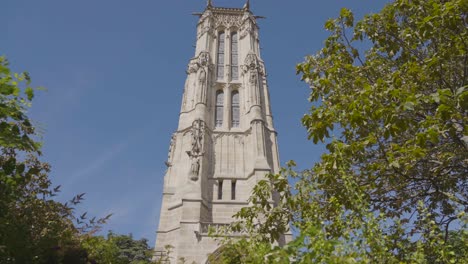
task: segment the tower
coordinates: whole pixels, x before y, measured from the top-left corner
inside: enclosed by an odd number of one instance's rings
[[[233,221],[232,216],[243,207],[248,206],[248,199],[254,185],[268,173],[279,171],[279,159],[277,145],[277,134],[274,129],[264,63],[260,56],[258,28],[256,18],[250,10],[249,1],[241,8],[230,8],[214,7],[209,0],[207,6],[199,16],[195,56],[189,61],[179,120],[178,128],[171,138],[164,184],[163,196],[155,249],[158,253],[163,251],[166,244],[173,247],[171,255],[173,262],[182,257],[189,263],[206,263],[207,256],[218,248],[217,242],[208,236],[208,228],[227,224]]]

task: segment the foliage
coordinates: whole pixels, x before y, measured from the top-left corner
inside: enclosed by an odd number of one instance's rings
[[[86,255],[79,245],[79,234],[85,232],[93,232],[110,217],[86,220],[86,214],[74,218],[74,206],[82,201],[84,194],[77,195],[70,202],[64,204],[52,199],[60,190],[60,186],[53,187],[48,175],[50,171],[50,165],[39,160],[41,144],[37,140],[38,136],[34,127],[26,112],[34,96],[34,89],[30,86],[31,80],[27,73],[12,73],[5,58],[0,56],[0,263],[84,263]]]
[[[88,252],[88,258],[91,263],[135,264],[142,264],[151,263],[152,250],[148,245],[146,239],[136,240],[133,239],[132,235],[117,235],[109,231],[107,238],[100,236],[91,236],[84,240],[82,244],[84,249]]]
[[[236,216],[240,220],[231,226],[230,232],[242,231],[251,242],[248,246],[228,239],[225,243],[240,252],[245,249],[264,257],[265,262],[323,263],[464,263],[468,261],[466,240],[468,193],[468,80],[468,2],[461,0],[434,0],[420,1],[398,0],[388,4],[380,13],[368,15],[355,24],[351,10],[343,9],[337,19],[327,21],[325,26],[331,33],[321,51],[297,66],[297,70],[312,89],[309,100],[320,104],[312,106],[309,113],[303,117],[302,122],[314,142],[327,142],[327,151],[312,169],[297,173],[292,169],[294,164],[257,185],[251,198],[252,207],[242,209]],[[278,241],[288,228],[289,222],[297,236],[284,247],[273,246],[264,253],[264,244]],[[236,263],[226,254],[222,263]],[[277,207],[272,206],[271,192],[274,196]],[[288,184],[288,177],[296,184],[292,188]]]

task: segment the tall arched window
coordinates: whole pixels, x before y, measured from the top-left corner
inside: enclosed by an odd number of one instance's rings
[[[223,79],[224,77],[224,60],[225,40],[225,34],[224,32],[220,32],[218,36],[218,43],[217,62],[217,79]]]
[[[232,80],[238,80],[239,75],[238,70],[238,41],[237,32],[233,32],[231,36],[231,72]]]
[[[231,96],[231,122],[232,122],[231,126],[234,127],[239,127],[240,121],[239,102],[239,95],[238,91],[233,91]]]
[[[218,90],[216,94],[216,99],[215,118],[215,127],[221,127],[223,123],[224,101],[224,95],[223,91]]]

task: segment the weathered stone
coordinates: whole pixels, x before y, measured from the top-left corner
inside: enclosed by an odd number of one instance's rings
[[[277,133],[274,131],[264,64],[260,57],[257,23],[247,4],[245,8],[225,8],[213,7],[210,0],[206,9],[200,16],[197,28],[197,39],[195,56],[189,63],[178,128],[171,139],[167,163],[168,168],[164,177],[164,190],[155,250],[162,251],[167,244],[173,246],[171,263],[176,263],[181,256],[189,263],[206,263],[207,257],[219,247],[214,239],[207,237],[208,226],[216,227],[233,221],[232,215],[243,207],[248,206],[247,200],[255,183],[264,178],[266,173],[279,171],[279,159],[277,151]],[[217,107],[216,99],[222,91],[222,107]],[[238,93],[237,102],[232,102],[234,93]],[[220,48],[218,43],[224,43],[224,47]],[[219,38],[225,36],[224,41]],[[218,127],[216,120],[218,115]]]

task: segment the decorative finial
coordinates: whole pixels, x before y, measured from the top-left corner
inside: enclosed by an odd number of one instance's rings
[[[247,0],[243,8],[247,10],[251,9],[250,8],[250,0]]]
[[[207,3],[207,7],[212,7],[212,0],[208,0]]]

